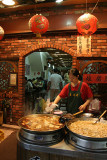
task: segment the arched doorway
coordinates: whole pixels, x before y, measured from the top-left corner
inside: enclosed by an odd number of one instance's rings
[[[72,55],[74,54],[73,51],[71,55],[71,50],[69,49],[66,50],[68,52],[65,52],[65,49],[64,47],[63,50],[64,50],[63,52],[60,48],[59,50],[60,46],[58,47],[57,45],[56,49],[54,45],[54,48],[50,47],[43,48],[37,49],[33,51],[31,51],[22,57],[24,58],[23,60],[27,58],[29,55],[30,59],[31,62],[32,57],[34,57],[33,53],[34,54],[37,55],[37,53],[42,52],[43,54],[47,52],[48,52],[48,55],[46,59],[47,63],[47,65],[45,64],[42,71],[40,72],[43,73],[41,72],[46,72],[47,67],[49,69],[48,63],[49,64],[51,64],[51,68],[50,68],[52,71],[52,66],[53,66],[59,69],[60,73],[63,74],[68,70],[69,70],[69,67],[70,69],[73,63],[73,59]],[[30,78],[34,78],[36,74],[37,71],[35,71],[33,69],[33,76]],[[41,74],[44,75],[43,79],[44,78],[46,78],[46,75],[45,74]],[[26,68],[26,63],[27,62],[23,63]],[[40,70],[38,71],[39,73],[40,71]],[[33,59],[34,61],[34,58]],[[33,67],[34,69],[34,66]],[[24,80],[24,77],[23,78]]]

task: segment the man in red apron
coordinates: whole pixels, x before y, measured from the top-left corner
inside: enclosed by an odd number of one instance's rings
[[[63,98],[66,98],[66,96],[68,100],[67,111],[68,113],[72,113],[72,114],[82,110],[85,110],[86,108],[92,100],[93,98],[93,94],[90,87],[89,88],[88,84],[79,80],[80,79],[80,75],[78,70],[76,69],[71,69],[69,73],[69,78],[71,82],[72,83],[67,84],[62,90],[56,98],[53,103],[56,104]]]

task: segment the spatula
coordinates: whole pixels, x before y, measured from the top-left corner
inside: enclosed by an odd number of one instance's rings
[[[93,124],[96,124],[102,117],[107,111],[106,109],[101,115]]]
[[[75,116],[83,112],[84,111],[80,111],[78,112],[77,112],[73,114],[69,114],[69,113],[61,116],[59,119],[60,124],[61,123],[65,123],[65,120],[69,120],[74,118],[74,116]]]

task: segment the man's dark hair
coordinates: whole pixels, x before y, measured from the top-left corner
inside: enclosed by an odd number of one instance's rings
[[[25,77],[25,80],[27,80],[27,77]]]
[[[54,72],[57,73],[58,73],[58,69],[54,69]]]

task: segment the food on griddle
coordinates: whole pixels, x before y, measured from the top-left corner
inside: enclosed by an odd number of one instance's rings
[[[55,116],[43,115],[30,115],[27,117],[22,118],[21,125],[23,127],[26,129],[32,130],[35,131],[50,131],[59,129],[63,127],[63,124],[61,123],[59,123],[59,117]]]
[[[73,132],[80,135],[90,137],[98,138],[102,138],[107,137],[107,123],[103,123],[99,122],[94,125],[92,124],[95,122],[91,121],[84,121],[81,120],[74,122],[69,125],[68,128]]]

